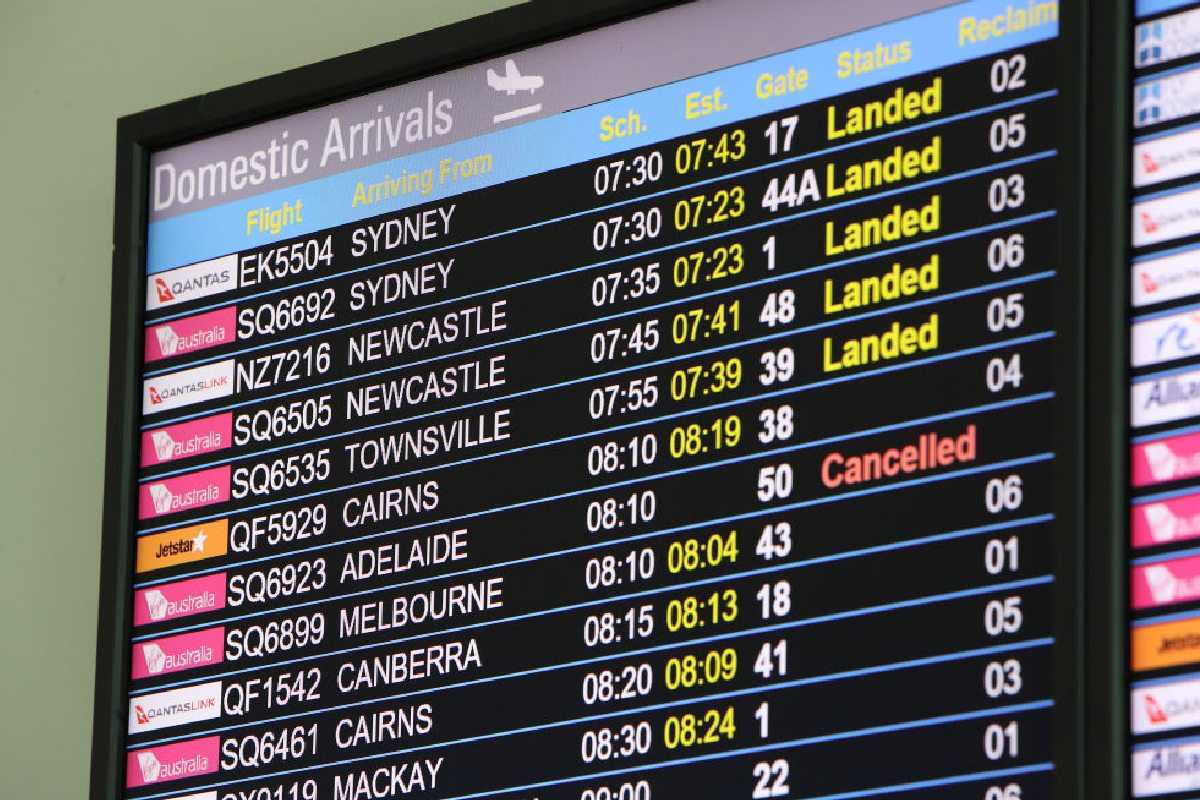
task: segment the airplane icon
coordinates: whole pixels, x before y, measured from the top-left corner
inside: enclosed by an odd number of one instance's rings
[[[510,96],[515,95],[517,91],[528,91],[532,94],[544,85],[544,77],[536,75],[521,75],[513,59],[507,59],[505,65],[505,74],[501,75],[491,68],[487,69],[487,81],[489,86],[497,91],[504,91]]]

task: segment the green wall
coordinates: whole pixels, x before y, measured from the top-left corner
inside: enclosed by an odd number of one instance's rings
[[[292,0],[205,0],[201,2],[0,0],[0,799],[85,798],[88,790],[105,417],[115,130],[119,116],[358,49],[512,4],[515,0]]]

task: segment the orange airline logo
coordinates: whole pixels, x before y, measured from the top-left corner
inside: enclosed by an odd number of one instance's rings
[[[136,572],[140,573],[162,568],[201,560],[226,554],[228,541],[228,520],[220,520],[199,525],[145,536],[137,540]]]
[[[1134,671],[1156,669],[1200,662],[1200,617],[1152,624],[1133,628],[1131,632],[1131,666]]]

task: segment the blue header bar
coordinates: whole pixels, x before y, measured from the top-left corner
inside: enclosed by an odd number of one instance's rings
[[[249,198],[152,223],[148,229],[147,274],[154,274],[184,265],[396,211],[782,109],[826,99],[1057,36],[1057,3],[1031,1],[1020,7],[1001,0],[974,0],[881,26],[481,136]],[[849,68],[855,50],[874,52],[879,45],[894,45],[899,63],[860,74]],[[629,135],[613,136],[616,121],[629,121]]]

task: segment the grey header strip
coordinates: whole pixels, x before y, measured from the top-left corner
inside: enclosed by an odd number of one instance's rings
[[[950,5],[956,0],[697,0],[691,3],[444,73],[153,154],[151,159],[150,222],[161,220],[492,132]]]

